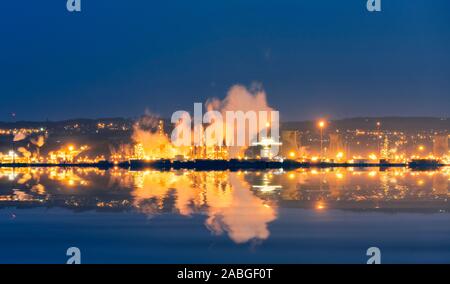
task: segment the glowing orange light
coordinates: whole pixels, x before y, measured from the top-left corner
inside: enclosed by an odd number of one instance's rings
[[[377,160],[377,156],[374,154],[370,154],[369,157],[371,160]]]
[[[322,210],[326,209],[326,207],[324,203],[322,202],[318,202],[315,207],[317,210]]]

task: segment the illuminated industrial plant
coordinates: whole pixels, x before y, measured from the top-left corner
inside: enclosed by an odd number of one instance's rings
[[[47,128],[13,129],[0,129],[0,136],[7,137],[14,137],[10,148],[0,154],[0,164],[60,164],[95,163],[106,161],[116,164],[133,160],[156,161],[162,159],[177,161],[208,160],[220,160],[227,161],[231,159],[252,160],[296,161],[302,163],[361,164],[405,164],[414,160],[436,160],[443,164],[449,164],[448,134],[444,132],[428,132],[406,133],[399,130],[395,131],[382,129],[380,121],[375,122],[373,131],[357,129],[336,129],[331,121],[320,120],[316,122],[313,130],[287,129],[281,129],[279,142],[272,138],[261,137],[246,147],[235,148],[224,145],[174,146],[171,142],[163,121],[160,119],[155,122],[155,130],[145,130],[113,122],[98,122],[94,129],[95,133],[102,131],[120,132],[131,131],[132,141],[103,150],[102,154],[94,154],[90,151],[93,147],[88,143],[80,146],[69,142],[62,146],[49,146],[46,141],[49,134]],[[84,132],[83,125],[77,123],[63,127],[67,131]],[[278,154],[274,155],[272,150],[273,146],[279,148]],[[266,123],[266,128],[270,130],[270,123]]]

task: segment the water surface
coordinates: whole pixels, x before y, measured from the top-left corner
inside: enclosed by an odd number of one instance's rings
[[[0,169],[0,263],[66,263],[66,249],[75,245],[82,251],[82,263],[363,263],[367,262],[366,249],[372,246],[381,248],[383,263],[450,263],[450,219],[448,197],[449,170],[414,172],[404,169],[344,169],[250,172],[141,171],[81,169],[24,169]]]

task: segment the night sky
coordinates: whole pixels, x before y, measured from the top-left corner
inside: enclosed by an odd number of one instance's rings
[[[383,12],[374,14],[366,11],[366,0],[82,0],[82,13],[69,13],[66,9],[66,0],[4,0],[0,6],[0,120],[9,121],[11,112],[16,112],[18,120],[54,120],[85,117],[89,118],[122,116],[133,117],[143,114],[146,110],[169,117],[173,111],[180,109],[193,110],[193,102],[202,102],[211,97],[225,97],[227,90],[234,84],[252,85],[260,83],[267,92],[269,104],[280,111],[282,120],[302,120],[320,117],[339,118],[361,116],[432,116],[449,117],[450,111],[450,0],[382,0]]]

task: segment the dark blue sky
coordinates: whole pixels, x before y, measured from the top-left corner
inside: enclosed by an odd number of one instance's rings
[[[10,113],[15,111],[19,120],[38,120],[86,117],[137,116],[147,110],[167,116],[177,109],[192,110],[194,102],[203,101],[212,96],[224,97],[229,87],[237,83],[249,86],[255,82],[261,83],[268,94],[269,103],[281,111],[282,120],[298,120],[314,118],[324,115],[333,118],[394,115],[450,116],[450,0],[383,0],[383,13],[371,14],[365,10],[366,0],[153,0],[82,0],[82,12],[77,14],[66,12],[66,0],[24,0],[20,1],[4,1],[0,7],[0,120],[9,120]]]

